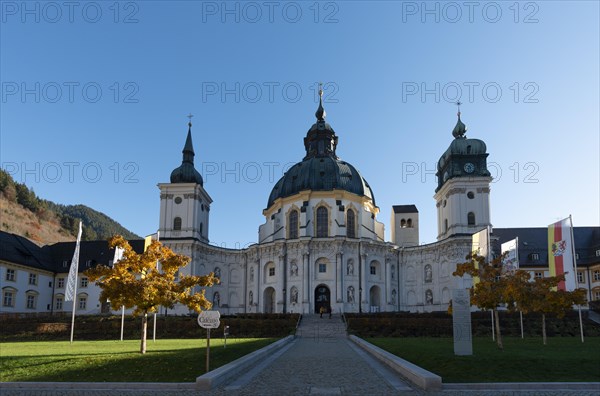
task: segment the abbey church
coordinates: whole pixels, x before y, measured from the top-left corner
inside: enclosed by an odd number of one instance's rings
[[[257,243],[243,249],[226,249],[209,244],[209,224],[212,199],[204,188],[202,175],[194,168],[194,151],[190,121],[181,165],[173,170],[168,183],[159,183],[160,195],[159,233],[161,242],[177,252],[191,257],[191,263],[183,269],[187,274],[202,275],[214,272],[221,282],[207,290],[207,296],[221,314],[252,313],[314,313],[323,308],[337,312],[374,312],[399,311],[426,312],[447,310],[452,289],[466,286],[451,273],[472,249],[472,234],[492,226],[490,215],[490,184],[492,179],[487,168],[487,149],[483,140],[468,138],[459,112],[448,148],[437,161],[437,186],[434,197],[437,214],[437,241],[429,244],[419,244],[419,212],[414,204],[395,205],[391,209],[391,241],[384,241],[384,224],[377,220],[380,211],[374,190],[355,167],[337,156],[338,136],[327,120],[321,99],[315,115],[316,120],[304,137],[305,156],[276,182],[267,198],[264,224],[259,226]],[[2,292],[1,313],[71,311],[72,304],[65,302],[65,284],[75,243],[63,242],[40,247],[23,237],[0,231],[0,276]],[[519,237],[519,264],[537,277],[548,276],[547,229],[546,225],[535,228],[493,228],[492,246],[498,255],[500,243]],[[100,290],[82,272],[97,264],[111,265],[114,252],[109,250],[106,241],[81,242],[77,303],[77,312],[81,314],[111,313],[109,302],[99,301]],[[576,227],[574,233],[576,250],[578,287],[586,288],[588,300],[600,300],[600,227]],[[130,241],[137,252],[143,251],[144,241]],[[187,308],[176,306],[169,313],[188,314]]]
[[[415,205],[397,205],[392,208],[391,228],[392,241],[384,241],[384,225],[376,219],[380,211],[369,183],[354,166],[337,156],[338,135],[326,120],[326,113],[320,100],[315,122],[304,136],[305,156],[274,185],[263,213],[266,222],[259,227],[259,242],[243,250],[222,249],[208,244],[209,220],[211,197],[203,187],[202,175],[194,168],[194,155],[190,122],[181,165],[172,172],[169,183],[159,183],[161,204],[159,232],[161,241],[175,251],[193,258],[188,270],[193,274],[215,273],[222,282],[208,292],[215,308],[226,314],[245,312],[312,313],[324,308],[339,312],[420,311],[445,310],[450,300],[451,289],[457,286],[452,275],[456,263],[461,262],[471,249],[471,235],[490,225],[489,195],[491,178],[486,165],[486,145],[482,140],[466,138],[466,128],[459,116],[449,147],[439,159],[437,172],[438,184],[435,195],[438,218],[438,242],[419,246],[419,214]]]

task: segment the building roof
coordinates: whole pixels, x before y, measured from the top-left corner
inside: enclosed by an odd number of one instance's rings
[[[41,247],[24,237],[6,232],[0,230],[0,260],[56,273],[68,272],[75,249],[76,242],[61,242],[50,245],[46,245]],[[109,249],[107,241],[101,240],[95,241],[82,241],[80,245],[79,272],[84,271],[90,267],[100,264],[107,265],[114,256],[114,249]],[[130,240],[129,242],[133,249],[138,253],[144,252],[144,240]],[[62,264],[66,261],[66,266]],[[89,261],[90,266],[86,266]]]
[[[46,250],[24,237],[11,233],[0,231],[0,260],[48,271],[53,271],[54,267],[52,263],[51,257]]]
[[[519,238],[519,260],[520,266],[548,266],[548,227],[537,227],[535,228],[493,228],[493,235],[499,238],[494,250],[498,254],[500,254],[500,245],[517,237]],[[600,257],[596,256],[596,252],[600,247],[600,227],[574,227],[573,231],[575,242],[575,250],[579,257],[577,260],[577,265],[588,265],[600,262]],[[538,259],[534,258],[533,253],[538,254]]]
[[[418,211],[417,207],[413,204],[411,205],[396,205],[392,206],[393,212],[396,213],[418,213]]]
[[[78,271],[82,272],[99,264],[106,265],[114,258],[114,249],[110,249],[106,240],[99,240],[95,241],[81,241],[80,248],[79,266]],[[76,242],[61,242],[44,247],[50,251],[55,272],[68,272],[69,267],[75,250]],[[130,240],[129,242],[132,248],[138,253],[144,252],[144,240]],[[66,269],[64,265],[65,260],[67,263]]]

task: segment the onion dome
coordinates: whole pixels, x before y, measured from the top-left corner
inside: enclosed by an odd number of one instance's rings
[[[488,172],[486,159],[488,155],[485,142],[479,139],[472,139],[465,136],[467,128],[460,118],[460,110],[457,114],[458,118],[457,122],[452,132],[454,139],[448,148],[438,161],[437,166],[438,187],[436,191],[449,179],[456,177],[490,176],[489,170]]]

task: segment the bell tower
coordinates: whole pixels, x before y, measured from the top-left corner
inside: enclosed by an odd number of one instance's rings
[[[160,191],[160,208],[159,231],[161,239],[178,240],[193,240],[208,243],[208,232],[210,205],[213,201],[203,187],[203,178],[194,166],[194,153],[191,130],[192,125],[190,116],[187,137],[182,151],[183,157],[181,165],[172,171],[170,178],[170,183],[162,183],[158,184]]]
[[[437,209],[438,234],[437,239],[441,240],[454,235],[471,235],[487,226],[491,226],[490,211],[490,184],[492,179],[487,167],[487,159],[488,155],[485,143],[478,139],[470,139],[466,137],[467,128],[461,120],[461,115],[459,107],[457,124],[452,132],[454,139],[447,150],[439,159],[436,173],[438,184],[434,197]],[[456,104],[460,106],[460,102]]]

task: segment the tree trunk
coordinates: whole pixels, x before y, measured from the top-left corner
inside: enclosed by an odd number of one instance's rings
[[[543,337],[543,344],[545,345],[547,344],[546,333],[546,327],[545,318],[545,314],[542,314],[542,319],[543,333],[542,331]]]
[[[495,324],[496,338],[499,349],[503,350],[503,346],[501,332],[500,328],[499,315],[498,311],[495,309],[492,311],[494,312]]]
[[[146,348],[147,328],[147,313],[144,313],[142,320],[141,342],[140,351],[141,355],[146,353]]]

